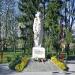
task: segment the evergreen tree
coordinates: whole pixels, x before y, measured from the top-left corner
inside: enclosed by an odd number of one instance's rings
[[[58,50],[59,45],[58,44],[59,39],[60,29],[59,21],[61,17],[59,12],[60,12],[61,7],[62,5],[62,1],[58,0],[52,0],[51,2],[50,0],[47,11],[46,15],[47,13],[45,20],[45,25],[44,26],[45,32],[46,34],[44,35],[48,37],[45,39],[45,43],[47,43],[45,45],[48,50],[52,49],[50,50],[54,49]],[[50,41],[48,44],[49,39]]]

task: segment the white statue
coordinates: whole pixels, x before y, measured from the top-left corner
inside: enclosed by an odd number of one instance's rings
[[[41,12],[37,12],[35,15],[33,26],[34,38],[34,46],[37,47],[41,47],[43,35],[43,28],[42,23],[43,25],[42,20],[42,16]]]

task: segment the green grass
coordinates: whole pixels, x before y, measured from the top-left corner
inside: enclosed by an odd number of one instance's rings
[[[12,60],[14,60],[17,56],[22,56],[23,55],[23,52],[20,51],[17,51],[17,52],[3,52],[3,59],[2,60],[3,60],[3,62],[1,62],[1,52],[0,52],[0,63],[8,63],[7,58],[10,58],[12,62]],[[31,55],[26,55],[29,58],[31,57]],[[25,54],[24,54],[25,55]]]
[[[3,60],[2,58],[3,62],[1,63],[8,63],[7,58],[8,57],[12,58],[10,59],[13,60],[14,60],[17,55],[22,55],[22,52],[15,52],[17,53],[13,52],[3,52]],[[1,61],[1,54],[0,56],[0,63]]]

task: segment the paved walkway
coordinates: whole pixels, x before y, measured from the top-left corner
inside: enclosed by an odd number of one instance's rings
[[[75,60],[70,60],[72,61],[67,61],[67,66],[69,67],[69,71],[74,72],[75,72]]]

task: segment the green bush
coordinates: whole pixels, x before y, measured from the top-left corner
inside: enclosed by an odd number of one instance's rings
[[[21,60],[21,59],[18,55],[14,60],[10,62],[9,67],[10,69],[15,70],[15,66],[22,61]]]
[[[23,69],[27,66],[29,59],[28,58],[24,56],[24,57],[21,58],[21,62],[19,63],[15,66],[15,70],[19,72],[23,71]]]
[[[23,69],[27,66],[29,59],[25,56],[21,56],[23,57],[18,57],[9,64],[9,68],[13,70],[15,70],[19,72],[23,71]]]
[[[51,59],[51,60],[54,64],[60,68],[65,71],[69,71],[67,70],[69,69],[67,65],[56,58],[56,56],[52,56]]]

